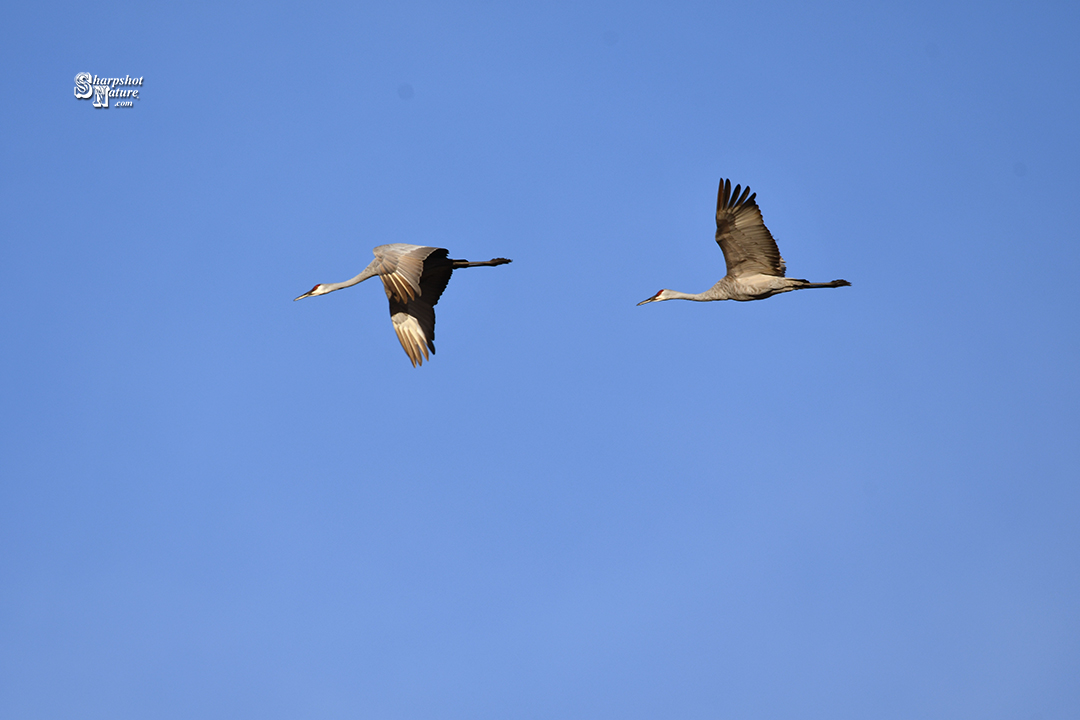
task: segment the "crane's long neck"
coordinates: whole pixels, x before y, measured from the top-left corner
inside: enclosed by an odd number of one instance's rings
[[[663,299],[681,299],[693,301],[710,301],[728,298],[724,297],[718,297],[716,292],[714,292],[715,288],[704,292],[693,294],[685,293],[673,290],[666,290]]]
[[[336,283],[323,284],[324,294],[355,285],[378,274],[378,267],[381,262],[377,259],[371,262],[361,273],[350,279],[342,282]]]

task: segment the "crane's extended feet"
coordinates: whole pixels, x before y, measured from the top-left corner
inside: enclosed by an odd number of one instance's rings
[[[838,279],[831,282],[825,283],[811,283],[807,281],[801,281],[804,283],[795,287],[795,289],[827,288],[834,288],[838,287],[851,286],[851,283],[842,279]]]
[[[512,260],[504,258],[496,258],[488,261],[478,261],[472,262],[465,260],[452,260],[453,266],[455,268],[482,266],[496,266],[511,263]]]

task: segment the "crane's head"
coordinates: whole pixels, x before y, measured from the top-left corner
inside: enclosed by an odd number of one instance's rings
[[[328,292],[325,288],[326,286],[322,284],[317,284],[319,285],[314,286],[312,290],[294,299],[294,301],[308,297],[320,295]]]
[[[647,299],[642,301],[637,304],[638,306],[656,301],[660,301],[664,300],[671,299],[671,297],[664,294],[670,292],[665,289],[661,289],[653,296]]]

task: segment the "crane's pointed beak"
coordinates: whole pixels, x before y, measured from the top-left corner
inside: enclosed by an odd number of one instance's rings
[[[317,290],[321,287],[321,285],[317,285],[306,293],[294,299],[294,301],[315,295]]]
[[[642,301],[637,304],[638,306],[660,300],[660,296],[666,291],[662,289],[653,296]]]
[[[658,294],[644,300],[636,304],[639,306],[659,300],[659,292]]]

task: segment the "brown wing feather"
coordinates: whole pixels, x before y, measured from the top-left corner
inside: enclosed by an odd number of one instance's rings
[[[395,333],[414,367],[423,364],[423,360],[429,359],[428,351],[435,353],[434,340],[435,313],[433,307],[417,299],[405,303],[395,300],[390,300],[390,311]]]
[[[403,301],[408,301],[421,294],[421,283],[427,258],[437,254],[445,258],[447,253],[445,249],[404,244],[390,244],[376,247],[374,253],[380,262],[378,273],[384,285],[388,298],[397,298]]]
[[[431,252],[423,259],[421,272],[417,274],[419,295],[410,299],[405,299],[401,295],[393,294],[387,285],[387,292],[393,325],[398,338],[414,367],[423,364],[423,360],[429,359],[428,351],[434,354],[435,318],[434,308],[449,282],[453,269],[452,263],[447,258],[447,250],[439,248],[429,248]]]
[[[719,186],[716,219],[717,229],[715,238],[725,257],[728,275],[734,277],[750,275],[759,273],[781,277],[785,276],[785,265],[775,241],[763,221],[761,213],[756,203],[756,194],[750,194],[749,186],[740,194],[740,186],[736,185],[732,192],[730,180],[722,180]]]

